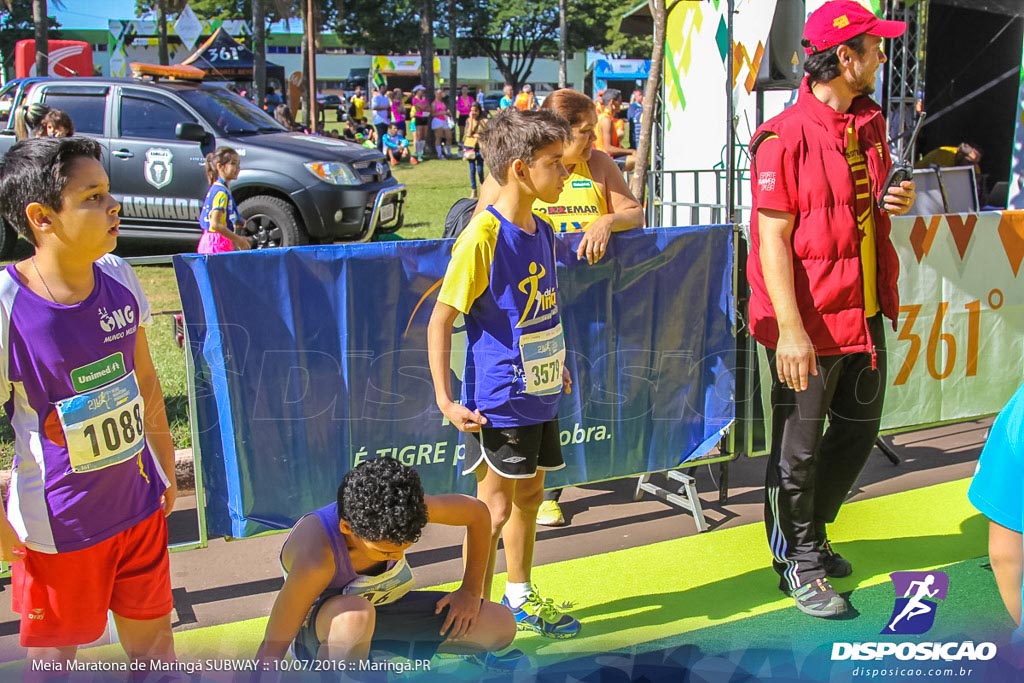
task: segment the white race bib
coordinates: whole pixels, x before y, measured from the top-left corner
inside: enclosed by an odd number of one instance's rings
[[[121,463],[139,454],[145,445],[144,404],[134,371],[109,385],[73,396],[56,403],[56,409],[65,434],[72,471],[78,473],[101,469]]]
[[[403,558],[394,564],[390,569],[376,576],[359,575],[342,589],[342,594],[362,596],[374,605],[382,605],[391,603],[396,601],[408,593],[414,586],[414,578],[408,562]]]
[[[546,331],[522,335],[519,340],[520,353],[525,373],[526,393],[536,395],[550,395],[560,393],[563,382],[563,367],[565,356],[565,347],[562,326],[559,324]]]

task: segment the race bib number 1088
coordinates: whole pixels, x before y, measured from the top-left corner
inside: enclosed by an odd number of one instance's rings
[[[134,457],[140,453],[145,443],[144,414],[144,403],[133,371],[115,382],[101,388],[82,393],[57,403],[56,408],[65,434],[72,471],[78,473],[101,469],[115,465]]]

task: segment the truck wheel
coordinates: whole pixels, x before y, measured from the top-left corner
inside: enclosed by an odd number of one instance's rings
[[[270,196],[255,196],[241,202],[238,206],[239,211],[245,221],[245,234],[255,238],[255,248],[287,247],[309,244],[309,236],[300,225],[297,213],[293,206],[284,200]]]
[[[5,221],[0,221],[0,258],[5,260],[10,258],[18,242],[18,233]]]

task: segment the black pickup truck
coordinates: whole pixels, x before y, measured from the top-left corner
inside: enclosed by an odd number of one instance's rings
[[[103,147],[112,193],[122,204],[121,238],[157,238],[197,242],[200,235],[198,216],[208,187],[204,164],[205,155],[219,146],[231,146],[241,155],[241,171],[231,188],[245,222],[244,230],[259,248],[340,241],[369,241],[375,233],[393,232],[403,225],[406,188],[395,180],[382,153],[342,140],[288,131],[255,105],[220,85],[187,81],[97,78],[30,78],[11,81],[0,90],[0,155],[15,143],[13,113],[18,107],[38,102],[68,112],[78,134],[96,138]],[[5,224],[0,232],[0,259],[9,256],[17,239],[13,229]]]

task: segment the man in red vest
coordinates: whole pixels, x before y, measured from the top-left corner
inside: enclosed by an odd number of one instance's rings
[[[905,22],[880,20],[854,0],[831,0],[807,18],[803,43],[808,55],[797,103],[759,128],[751,142],[753,201],[751,245],[748,273],[751,295],[749,311],[752,336],[766,347],[772,371],[772,445],[766,473],[765,525],[781,589],[794,598],[799,609],[812,616],[831,617],[846,612],[847,604],[825,578],[848,576],[852,565],[832,549],[826,532],[868,458],[878,433],[886,378],[885,345],[882,315],[895,322],[898,312],[898,259],[890,240],[890,216],[908,213],[915,197],[913,182],[883,188],[892,163],[886,143],[886,123],[880,107],[870,99],[878,67],[886,61],[881,41],[903,34]]]

